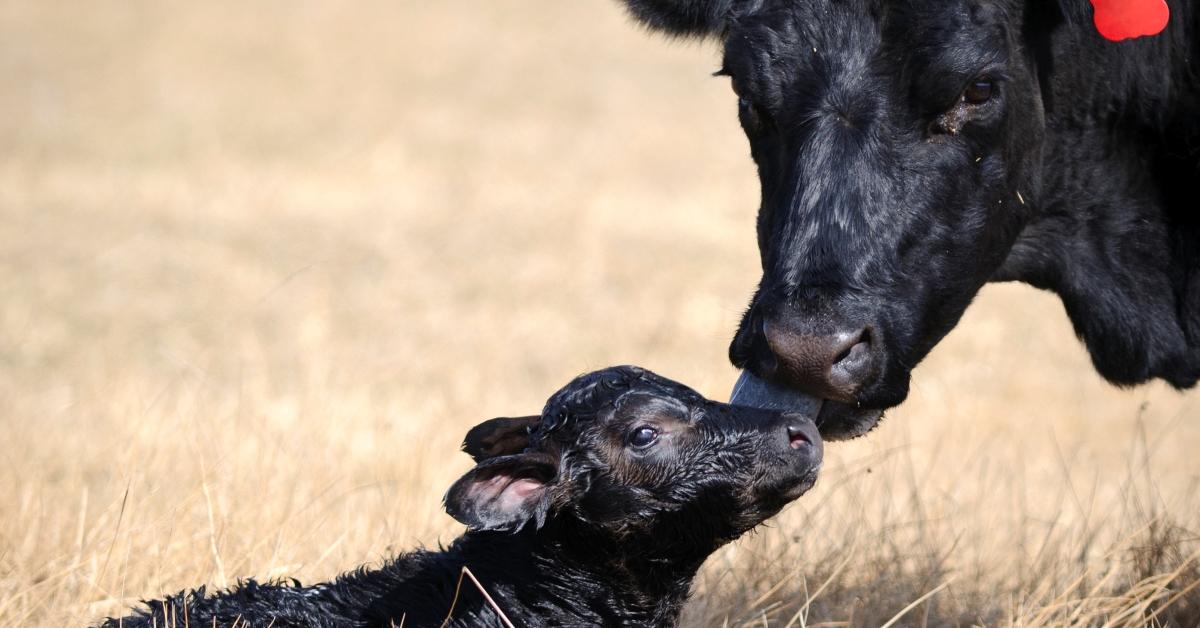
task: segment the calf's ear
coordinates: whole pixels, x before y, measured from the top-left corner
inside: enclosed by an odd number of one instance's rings
[[[701,36],[719,33],[723,31],[732,11],[745,0],[623,0],[630,14],[638,20],[653,29],[680,36]]]
[[[485,459],[451,486],[443,499],[447,513],[472,529],[516,532],[530,522],[542,526],[551,507],[558,470],[557,458],[543,453],[523,453]]]
[[[528,446],[530,433],[540,420],[540,414],[522,417],[500,417],[486,421],[472,428],[467,434],[462,445],[462,450],[467,453],[477,462],[499,456],[520,453]]]

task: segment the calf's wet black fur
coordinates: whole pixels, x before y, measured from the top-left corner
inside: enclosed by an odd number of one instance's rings
[[[501,626],[500,617],[468,580],[455,600],[455,586],[467,566],[516,626],[674,626],[696,571],[712,552],[764,521],[813,486],[822,460],[822,445],[814,423],[800,415],[731,406],[707,400],[691,389],[636,367],[615,367],[581,376],[551,397],[539,416],[487,420],[469,432],[463,447],[478,463],[449,489],[445,497],[446,510],[469,529],[442,551],[418,551],[399,556],[378,569],[359,569],[320,586],[249,581],[232,590],[211,595],[203,588],[150,602],[134,616],[105,621],[104,628],[185,625],[204,626],[293,627],[438,626],[453,608],[450,626]]]

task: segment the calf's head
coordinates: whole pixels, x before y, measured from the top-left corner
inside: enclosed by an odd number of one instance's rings
[[[614,367],[581,376],[552,396],[540,416],[492,419],[470,430],[463,447],[479,464],[450,488],[445,499],[448,513],[473,529],[517,531],[528,526],[543,527],[567,521],[576,536],[645,553],[653,560],[702,561],[712,550],[764,521],[813,485],[822,459],[821,439],[812,421],[799,415],[730,406],[707,400],[691,389],[636,367]]]
[[[729,349],[732,362],[744,371],[732,403],[813,411],[825,438],[857,437],[874,426],[883,411],[907,397],[911,370],[954,325],[979,288],[1000,268],[1036,202],[1044,127],[1042,98],[1037,74],[1056,15],[1052,3],[1029,0],[626,0],[634,15],[654,27],[677,34],[718,35],[724,42],[722,74],[730,78],[762,187],[757,227],[763,277]]]

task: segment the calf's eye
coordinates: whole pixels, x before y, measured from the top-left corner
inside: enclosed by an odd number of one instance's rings
[[[977,105],[982,104],[990,100],[994,91],[994,84],[991,79],[986,77],[974,80],[962,93],[962,100],[968,104]]]
[[[634,447],[639,448],[647,447],[655,442],[659,436],[659,432],[655,428],[647,426],[641,426],[633,430],[629,436],[629,444]]]

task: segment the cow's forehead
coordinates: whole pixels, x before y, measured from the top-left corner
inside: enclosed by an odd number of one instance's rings
[[[800,113],[857,100],[865,92],[877,94],[890,90],[896,94],[922,93],[938,99],[958,90],[972,75],[1003,64],[1009,53],[1007,42],[1008,17],[1014,9],[1003,0],[787,0],[764,3],[732,20],[725,41],[724,67],[762,104]]]
[[[727,57],[773,55],[769,60],[780,63],[784,56],[811,53],[829,58],[873,56],[883,52],[895,58],[943,47],[962,39],[977,39],[1003,35],[1002,28],[1009,15],[1017,9],[1004,0],[769,0],[758,4],[732,18],[726,37]]]

